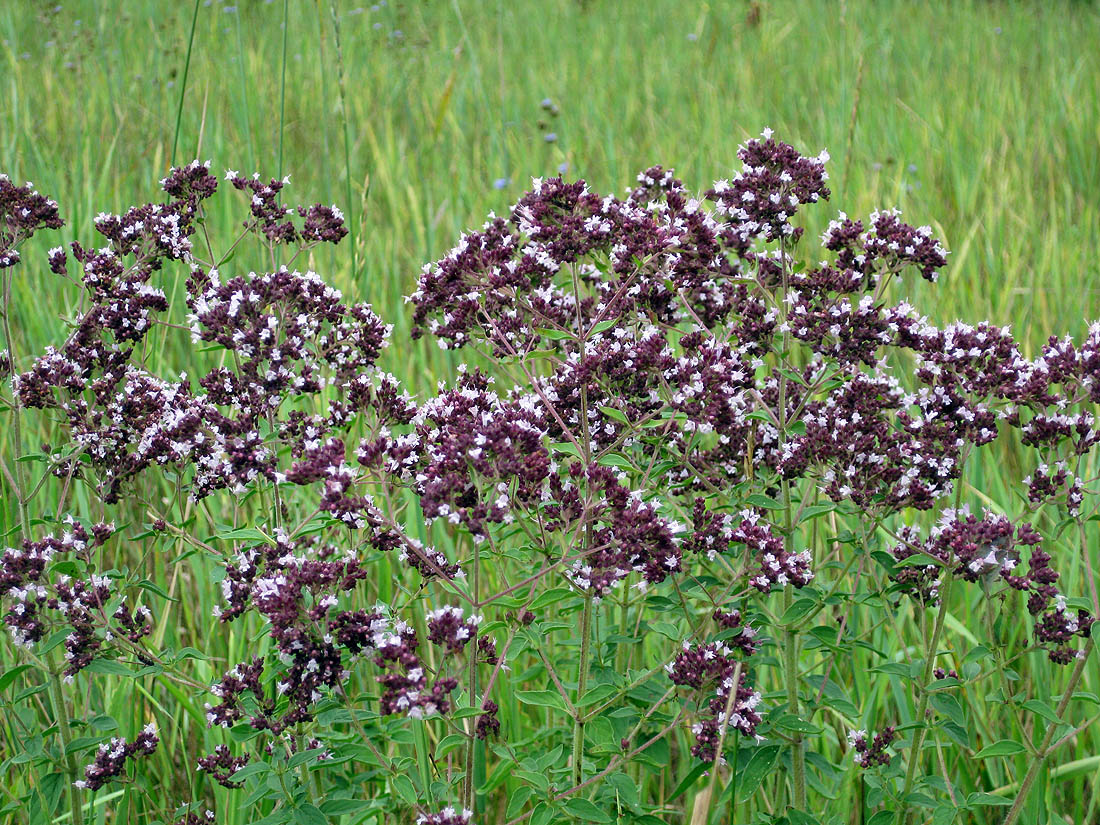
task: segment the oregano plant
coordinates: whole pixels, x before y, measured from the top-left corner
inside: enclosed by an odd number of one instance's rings
[[[1097,605],[1087,525],[1097,514],[1094,405],[1100,400],[1100,324],[1080,343],[1057,337],[1027,358],[1008,329],[989,323],[934,326],[897,293],[931,291],[949,256],[929,226],[910,227],[895,210],[834,219],[819,239],[805,237],[799,214],[830,199],[826,153],[808,158],[768,132],[738,148],[741,171],[694,196],[665,168],[648,168],[622,199],[561,178],[537,180],[506,216],[494,216],[421,272],[409,297],[412,338],[434,341],[458,367],[416,398],[384,366],[419,351],[367,304],[351,301],[309,268],[314,249],[348,234],[336,206],[285,204],[286,181],[227,172],[222,183],[200,162],[170,170],[158,201],[96,218],[97,245],[50,249],[43,267],[83,289],[75,313],[45,352],[20,352],[10,296],[25,241],[62,225],[57,203],[0,177],[6,431],[3,478],[12,513],[0,566],[0,598],[9,635],[0,693],[28,748],[0,766],[28,789],[4,809],[79,825],[115,805],[112,789],[137,782],[163,822],[415,822],[421,825],[581,822],[925,823],[1019,821],[1051,754],[1074,733]],[[1006,440],[1034,456],[1015,499],[996,501],[969,480]],[[238,236],[211,238],[210,202],[226,193],[242,203]],[[127,730],[103,703],[119,681],[141,702],[142,723]],[[982,790],[963,793],[946,768],[945,749],[981,764]],[[974,703],[995,702],[1018,738],[998,738],[975,722]],[[1084,565],[1088,592],[1064,592],[1063,571]]]

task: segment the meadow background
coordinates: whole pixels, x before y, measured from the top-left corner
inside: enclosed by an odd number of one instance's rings
[[[737,145],[767,127],[809,155],[828,148],[834,202],[854,214],[896,205],[913,225],[930,223],[953,254],[940,282],[907,297],[937,325],[959,319],[1011,325],[1029,358],[1050,334],[1080,336],[1100,310],[1100,6],[1083,2],[893,2],[889,0],[732,2],[521,0],[354,3],[325,0],[23,3],[0,3],[0,170],[59,200],[66,223],[61,238],[91,241],[91,217],[150,199],[170,163],[211,159],[213,168],[291,177],[290,201],[339,203],[354,225],[354,242],[318,252],[311,265],[350,296],[367,299],[396,330],[383,364],[421,392],[451,372],[452,362],[429,342],[409,343],[405,302],[422,264],[446,253],[461,231],[509,208],[535,176],[584,177],[598,190],[620,192],[654,162],[673,167],[691,190],[732,172]],[[42,233],[25,248],[15,284],[13,328],[24,357],[58,339],[59,320],[75,308],[79,291],[46,270],[44,253],[59,233]],[[1100,728],[1093,724],[1061,750],[1035,797],[1056,822],[1099,822]],[[1011,500],[1005,489],[1030,471],[1008,445],[974,469],[966,496],[976,503]],[[181,726],[155,756],[166,787],[182,797],[180,755],[189,740],[202,737],[201,702],[179,697]],[[198,577],[173,584],[189,606],[164,633],[180,647],[205,628],[216,592]],[[956,780],[975,788],[1010,787],[1014,778],[949,755]],[[121,692],[101,699],[117,718],[139,717],[152,696]],[[0,757],[10,759],[23,749],[20,731],[0,717]],[[1066,568],[1066,592],[1087,593],[1080,559]],[[816,234],[834,213],[826,206],[807,213],[808,231]],[[146,802],[131,798],[115,811],[141,822]],[[1100,664],[1092,660],[1082,690],[1100,693]],[[986,728],[1006,723],[977,701],[972,710]],[[164,362],[179,363],[189,344],[170,340]],[[952,639],[966,652],[965,613],[958,613]],[[226,212],[212,215],[224,239],[238,218]],[[13,503],[0,504],[3,534],[15,524]],[[23,791],[0,773],[2,792],[14,799]],[[227,658],[247,641],[227,634]],[[0,665],[10,666],[11,648],[0,642]],[[226,806],[227,824],[249,819]]]

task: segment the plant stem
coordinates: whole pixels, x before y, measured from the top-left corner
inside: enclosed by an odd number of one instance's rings
[[[586,690],[588,671],[588,664],[590,645],[590,629],[592,609],[592,596],[586,594],[581,622],[581,644],[575,719],[572,754],[573,774],[573,782],[575,786],[583,781],[582,768],[583,748],[585,717],[581,707],[582,698]]]
[[[784,630],[784,668],[789,712],[797,717],[799,711],[798,680],[798,635],[789,627]],[[806,811],[806,777],[804,740],[801,733],[795,733],[791,741],[792,773],[792,802],[795,808]],[[793,600],[793,586],[788,584],[784,589],[784,612],[790,607]]]
[[[26,485],[24,464],[19,460],[22,452],[21,422],[20,418],[21,404],[18,393],[13,390],[11,410],[12,430],[15,442],[14,460],[15,486],[14,493],[19,513],[22,536],[26,541],[31,539],[30,531],[28,503],[25,497]],[[9,268],[3,276],[3,328],[6,348],[13,375],[17,374],[16,356],[10,322],[12,275]]]
[[[52,709],[57,723],[62,744],[63,756],[70,779],[68,783],[68,792],[73,824],[82,825],[83,819],[81,797],[79,790],[73,783],[73,777],[78,776],[78,768],[74,754],[68,752],[71,741],[70,735],[71,721],[61,687],[61,681],[58,674],[50,673],[50,694]]]
[[[72,784],[77,776],[77,766],[74,754],[68,753],[70,741],[70,718],[61,687],[59,675],[51,672],[50,677],[49,703],[53,718],[57,722],[62,744],[62,754],[69,774],[68,791],[73,825],[83,825],[80,790]],[[21,536],[26,542],[31,540],[30,522],[23,464],[18,460],[22,452],[21,403],[17,392],[13,392],[10,420],[14,441],[15,488],[13,492],[19,511]],[[2,306],[3,329],[6,347],[13,374],[17,372],[17,360],[10,323],[12,275],[9,269],[3,277]]]
[[[474,717],[466,720],[469,736],[466,750],[465,767],[465,774],[463,782],[463,794],[464,806],[473,811],[475,807],[474,770],[476,739],[476,728]],[[469,650],[468,699],[471,707],[477,707],[477,626],[475,625],[472,637],[467,646]],[[474,603],[478,600],[480,545],[475,542],[473,563],[472,592]]]
[[[946,568],[940,593],[940,603],[932,636],[925,651],[925,663],[922,681],[919,687],[920,693],[915,721],[919,726],[914,730],[912,743],[909,750],[907,770],[902,793],[902,805],[912,789],[917,768],[920,762],[920,753],[925,733],[924,721],[927,712],[930,694],[927,689],[932,680],[936,653],[947,613],[947,606],[952,580],[952,570]],[[899,825],[905,821],[906,812],[903,806],[899,810],[895,822]]]
[[[339,21],[335,0],[331,0],[330,9],[334,31],[337,71],[337,81],[341,110],[341,119],[343,127],[345,172],[345,199],[348,218],[346,223],[349,233],[352,261],[352,276],[354,281],[358,275],[356,229],[356,220],[352,192],[350,153],[350,137],[345,89],[345,84]]]
[[[1021,785],[1016,798],[1005,820],[1003,825],[1013,825],[1019,817],[1033,784],[1046,760],[1057,726],[1052,724],[1048,726],[1038,750],[1038,756],[1032,763]],[[1066,688],[1056,709],[1056,716],[1062,717],[1072,697],[1074,691],[1084,672],[1085,665],[1095,643],[1091,637],[1082,650],[1082,656],[1078,660]]]
[[[187,88],[193,43],[199,9],[199,0],[195,0],[194,8],[183,73],[178,104],[174,136],[170,160],[170,165],[174,166],[178,144],[179,135],[182,121],[182,111]]]

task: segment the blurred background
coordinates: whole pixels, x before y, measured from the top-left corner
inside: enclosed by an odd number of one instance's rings
[[[945,278],[906,297],[938,324],[960,319],[1012,324],[1029,354],[1051,334],[1081,333],[1100,303],[1100,6],[1082,2],[891,2],[887,0],[731,0],[725,2],[546,0],[395,2],[359,5],[349,0],[204,0],[104,2],[74,0],[60,3],[0,3],[0,117],[0,169],[58,199],[68,223],[61,235],[92,243],[91,217],[152,199],[169,163],[211,159],[214,168],[292,177],[287,201],[338,203],[355,224],[355,255],[346,244],[313,260],[313,266],[355,298],[370,299],[401,336],[409,317],[402,303],[422,264],[445,254],[463,229],[480,225],[489,211],[505,212],[536,176],[584,177],[596,190],[622,193],[639,171],[655,163],[673,167],[689,187],[702,189],[735,169],[737,144],[768,127],[808,155],[829,149],[833,203],[805,213],[809,232],[818,232],[839,208],[858,215],[879,207],[899,207],[912,225],[931,224],[953,252]],[[60,310],[79,296],[38,261],[22,268],[16,287],[24,354],[53,339],[36,295]],[[431,376],[441,355],[417,344],[415,386]],[[230,239],[239,212],[215,216]],[[408,373],[408,345],[392,354]],[[53,232],[35,239],[44,250],[58,242]]]

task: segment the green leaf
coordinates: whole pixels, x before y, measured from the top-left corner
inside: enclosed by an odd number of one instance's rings
[[[572,798],[567,801],[564,807],[572,816],[585,821],[603,823],[608,823],[612,822],[611,817],[591,802],[582,798]]]
[[[173,602],[179,601],[178,599],[172,598],[169,594],[152,582],[148,580],[142,580],[135,585],[142,589],[153,593],[168,601]]]
[[[524,781],[542,793],[546,793],[549,788],[549,778],[544,774],[526,770],[515,770],[512,775]]]
[[[112,717],[105,714],[101,714],[93,717],[88,720],[89,726],[97,730],[104,731],[110,731],[118,729],[118,722]]]
[[[549,825],[554,820],[555,814],[555,808],[544,802],[540,802],[533,810],[531,818],[532,825]]]
[[[406,776],[402,774],[394,777],[393,781],[394,787],[398,794],[408,805],[413,806],[417,804],[418,798],[415,788],[411,780]]]
[[[614,772],[606,777],[605,781],[607,785],[614,789],[620,806],[624,806],[633,810],[637,810],[640,803],[638,787],[632,778],[622,772]]]
[[[532,705],[552,708],[557,710],[566,711],[566,707],[562,698],[556,691],[548,690],[543,690],[539,691],[518,691],[514,694],[520,703]]]
[[[798,598],[783,614],[778,621],[781,626],[789,626],[796,623],[812,612],[818,607],[817,602],[812,599],[806,598]]]
[[[240,528],[217,534],[213,538],[226,541],[256,541],[265,543],[274,546],[275,542],[271,537],[259,530],[254,528]]]
[[[510,820],[516,818],[520,813],[532,794],[532,789],[528,786],[522,786],[510,795],[506,812],[506,819]]]
[[[960,727],[966,728],[966,717],[963,708],[957,699],[952,695],[941,693],[937,693],[930,696],[930,703],[935,710],[948,718]]]
[[[290,757],[287,763],[287,767],[291,769],[315,759],[324,752],[325,748],[314,748],[296,753]]]
[[[895,567],[926,566],[944,567],[944,563],[939,559],[925,553],[916,553],[912,555],[895,562]]]
[[[678,641],[682,639],[683,633],[677,626],[669,622],[663,621],[655,621],[650,624],[651,629],[660,634],[674,641]]]
[[[546,328],[536,329],[536,332],[543,337],[552,340],[561,340],[572,339],[576,337],[575,333],[562,330],[557,330]]]
[[[783,714],[777,719],[773,721],[773,726],[780,729],[794,732],[810,734],[818,734],[822,732],[822,729],[807,721],[803,720],[792,714]]]
[[[4,671],[0,678],[0,693],[7,689],[15,680],[21,674],[32,669],[33,666],[24,664],[14,667]]]
[[[457,709],[451,712],[450,716],[454,719],[461,719],[473,717],[481,715],[484,711],[480,708],[474,707],[467,707]]]
[[[738,798],[748,799],[757,789],[766,776],[770,773],[779,758],[780,746],[776,745],[764,745],[756,748],[740,776],[737,787]]]
[[[967,664],[979,662],[983,659],[990,657],[993,651],[983,645],[977,645],[969,650],[963,659],[962,664]]]
[[[592,327],[589,334],[592,335],[600,334],[615,327],[618,323],[618,319],[608,319],[599,322]]]
[[[435,752],[436,759],[439,759],[456,750],[462,746],[467,741],[467,737],[461,734],[450,734],[442,739],[436,747]]]
[[[235,782],[241,782],[250,777],[263,775],[270,771],[271,767],[269,763],[261,761],[250,763],[238,770],[230,777],[230,781]]]
[[[565,600],[576,596],[575,592],[567,588],[552,588],[540,594],[531,604],[530,609],[536,611],[541,608],[553,604],[557,604]]]
[[[322,803],[320,807],[321,812],[327,816],[337,816],[354,813],[372,805],[372,801],[366,800],[345,798],[343,799],[329,799]]]
[[[986,793],[976,792],[968,795],[966,802],[967,806],[1010,806],[1014,800]]]
[[[617,694],[619,689],[616,686],[608,684],[604,684],[596,686],[589,690],[578,700],[574,703],[578,707],[583,707],[600,702]]]
[[[626,457],[611,453],[598,458],[597,463],[603,466],[613,467],[624,470],[634,470],[635,466]]]
[[[880,673],[892,676],[896,676],[907,679],[910,679],[910,669],[909,665],[901,663],[885,663],[870,669],[870,673]]]
[[[1032,699],[1023,703],[1022,707],[1030,712],[1041,716],[1056,725],[1065,724],[1052,706],[1047,703]]]
[[[783,510],[785,506],[773,498],[762,494],[753,494],[746,497],[745,502],[751,506],[771,510]]]
[[[681,780],[668,798],[669,801],[674,800],[692,786],[699,777],[711,767],[710,763],[703,762],[697,765]]]
[[[1005,756],[1010,756],[1025,752],[1026,748],[1020,743],[1013,740],[1004,739],[996,742],[982,749],[976,753],[974,758],[980,759]]]
[[[328,825],[328,820],[324,813],[314,805],[309,803],[305,803],[294,809],[293,814],[293,820],[300,825]]]
[[[65,749],[66,754],[76,753],[82,750],[99,745],[102,741],[100,737],[94,736],[90,737],[80,737],[73,739]]]
[[[623,412],[613,407],[607,406],[599,406],[598,409],[608,417],[623,424],[630,424],[629,420]]]
[[[822,515],[836,510],[836,504],[831,503],[807,506],[803,511],[799,524],[809,521]]]
[[[88,665],[84,670],[88,672],[109,675],[134,677],[136,672],[122,663],[114,660],[98,659]]]
[[[820,825],[820,820],[806,812],[791,808],[787,810],[787,817],[790,825]]]

